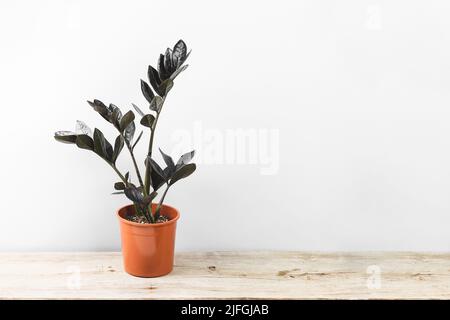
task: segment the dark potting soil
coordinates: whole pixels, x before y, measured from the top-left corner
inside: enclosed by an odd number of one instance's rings
[[[126,218],[126,220],[131,221],[137,223],[144,224],[148,224],[148,222],[143,217],[132,215],[128,215],[124,218]],[[157,223],[161,223],[166,222],[170,220],[167,216],[161,215],[156,222]]]

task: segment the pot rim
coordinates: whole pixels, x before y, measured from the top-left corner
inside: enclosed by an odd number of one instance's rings
[[[122,209],[133,206],[133,204],[129,204],[119,208],[116,213],[117,217],[118,217],[120,222],[123,223],[134,226],[147,228],[148,227],[162,227],[170,225],[174,223],[179,219],[180,215],[178,209],[169,205],[163,204],[162,207],[166,207],[172,209],[176,213],[175,217],[166,222],[158,223],[153,224],[145,223],[144,224],[130,221],[121,217],[120,212]]]

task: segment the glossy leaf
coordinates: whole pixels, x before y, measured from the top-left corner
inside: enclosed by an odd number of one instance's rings
[[[97,112],[106,120],[109,122],[111,122],[110,120],[111,112],[102,101],[96,99],[95,98],[93,102],[89,101],[87,101],[90,106]]]
[[[153,92],[147,83],[143,80],[141,80],[141,90],[144,96],[149,103],[151,103],[152,100],[155,96]]]
[[[134,121],[135,117],[134,113],[130,110],[124,115],[120,121],[120,131],[123,132],[130,124],[130,123]]]
[[[136,127],[134,121],[127,126],[127,127],[124,132],[124,136],[127,142],[130,144],[132,143]]]
[[[120,129],[120,124],[122,117],[122,113],[120,109],[116,106],[114,104],[110,104],[109,107],[110,113],[110,121],[119,131]]]
[[[75,132],[69,131],[57,131],[56,133],[55,131],[54,137],[56,140],[63,143],[72,144],[76,143],[77,135]]]
[[[142,203],[143,198],[144,198],[141,192],[134,186],[126,187],[124,191],[127,198],[136,203]]]
[[[191,161],[195,154],[195,150],[191,150],[193,151],[186,153],[181,156],[177,162],[176,166],[179,167],[183,166],[183,165],[187,164]]]
[[[93,151],[94,151],[94,142],[92,138],[89,135],[85,134],[81,134],[77,136],[76,140],[76,144],[79,148],[88,150]]]
[[[193,173],[196,169],[196,165],[193,163],[192,163],[184,166],[177,170],[173,175],[170,181],[170,185],[172,185],[178,181],[187,177]]]
[[[155,96],[151,102],[150,105],[150,109],[159,113],[163,104],[163,101],[161,97],[157,96]],[[171,80],[167,80],[165,81],[169,81]]]
[[[126,187],[124,183],[122,182],[116,182],[114,185],[114,189],[117,190],[125,190]]]
[[[112,162],[113,152],[112,146],[111,145],[105,138],[103,134],[99,129],[95,128],[94,133],[94,152],[95,152],[101,157],[110,162]]]
[[[146,114],[137,106],[138,105],[133,104],[132,105],[138,114],[142,117]]]
[[[171,79],[168,79],[161,83],[159,90],[162,92],[164,92],[164,95],[168,95],[167,94],[172,88],[174,83],[173,82]]]
[[[159,189],[166,181],[165,176],[161,176],[159,173],[154,170],[152,170],[151,173],[151,184],[153,188],[155,191]]]
[[[124,141],[121,135],[118,135],[116,138],[114,148],[112,160],[112,163],[115,163],[118,157],[124,146]]]
[[[161,83],[162,82],[156,69],[149,65],[148,70],[148,75],[149,81],[154,90],[160,95],[162,95],[161,94],[158,89]]]
[[[83,121],[77,120],[76,123],[76,127],[75,132],[77,135],[84,134],[90,136],[92,136],[92,131]]]
[[[153,115],[149,114],[143,116],[140,122],[140,124],[146,127],[152,128],[153,124],[155,120],[155,117]]]
[[[127,181],[128,183],[129,179],[129,172],[128,172],[123,176],[125,177],[125,181]]]
[[[161,177],[166,178],[163,171],[159,165],[156,161],[149,157],[146,158],[150,160],[150,164],[152,168],[152,171],[154,171],[161,176]]]
[[[169,74],[173,73],[174,69],[172,65],[172,50],[169,48],[167,48],[165,53],[164,62],[164,67],[168,74]]]
[[[173,160],[170,156],[166,154],[160,149],[159,150],[162,156],[164,161],[169,169],[169,172],[171,176],[171,173],[175,171],[175,165]],[[168,176],[167,174],[166,177]]]
[[[175,45],[173,50],[172,53],[172,63],[175,68],[178,68],[184,61],[186,57],[187,53],[187,47],[184,41],[183,40],[179,40]]]
[[[164,55],[162,54],[160,54],[158,61],[158,66],[157,64],[158,71],[161,81],[163,81],[169,78],[170,76],[164,66]]]

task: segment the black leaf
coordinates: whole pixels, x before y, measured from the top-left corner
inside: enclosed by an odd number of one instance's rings
[[[123,132],[130,124],[130,123],[134,121],[135,117],[134,113],[130,110],[124,115],[120,121],[120,131]]]
[[[155,117],[153,115],[149,114],[143,116],[140,122],[140,124],[146,127],[152,128],[152,126],[155,120]]]
[[[157,70],[151,66],[149,66],[148,69],[148,75],[149,81],[155,91],[160,95],[162,95],[160,91],[159,93],[159,89],[158,89],[161,83],[162,82],[160,78]]]
[[[112,163],[115,163],[119,155],[122,150],[124,145],[124,141],[121,135],[120,135],[116,138],[115,142],[113,154],[112,161]]]
[[[92,138],[89,135],[85,134],[81,134],[77,136],[76,140],[76,144],[79,148],[84,149],[91,150],[89,151],[94,151],[94,142]]]
[[[155,95],[154,94],[148,84],[143,80],[141,80],[141,90],[144,96],[150,104]]]
[[[170,176],[175,170],[175,165],[173,160],[170,156],[166,154],[160,149],[159,150],[162,155],[164,161],[169,169]],[[167,174],[166,177],[168,176]]]
[[[192,163],[184,166],[177,170],[173,175],[170,181],[170,185],[172,185],[177,182],[177,181],[185,178],[192,174],[196,169],[196,165],[193,163]]]
[[[184,154],[180,157],[176,165],[178,167],[180,167],[184,165],[189,163],[191,161],[195,154],[195,150],[191,150],[193,151]]]
[[[56,140],[63,143],[72,144],[76,143],[77,135],[75,132],[69,131],[57,131],[56,133],[55,131],[54,137]]]

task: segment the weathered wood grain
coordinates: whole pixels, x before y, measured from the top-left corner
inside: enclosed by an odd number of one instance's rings
[[[177,254],[174,271],[165,277],[148,279],[132,277],[124,272],[120,253],[106,252],[92,252],[88,253],[0,253],[0,299],[242,299],[450,299],[450,254],[392,253],[316,253],[294,252],[194,252]]]

